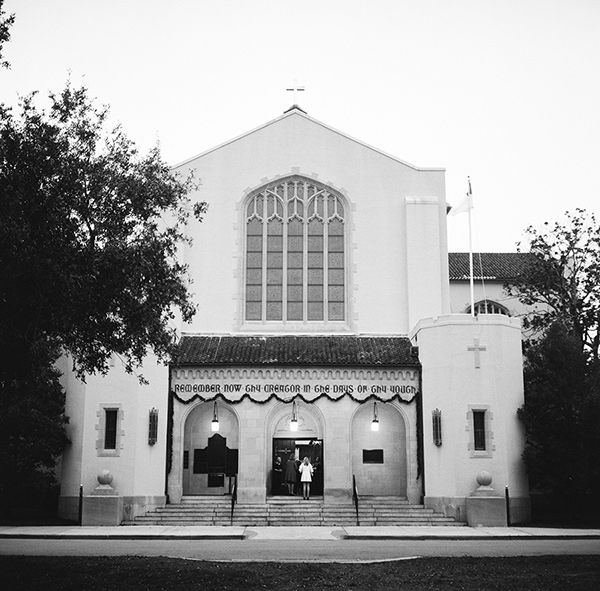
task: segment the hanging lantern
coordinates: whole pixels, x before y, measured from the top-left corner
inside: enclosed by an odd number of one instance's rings
[[[371,430],[375,432],[380,430],[379,429],[379,422],[377,410],[377,405],[375,400],[374,402],[373,413],[373,417],[371,425]]]
[[[217,403],[216,399],[214,403],[213,414],[213,418],[211,424],[211,431],[214,432],[218,432],[219,430],[219,423],[218,414]]]
[[[290,429],[293,433],[298,431],[298,422],[296,404],[295,400],[293,401],[292,412],[292,416],[290,422]]]

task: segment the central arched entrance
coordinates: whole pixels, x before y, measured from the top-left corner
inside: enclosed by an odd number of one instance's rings
[[[239,428],[237,416],[227,404],[218,401],[216,408],[219,427],[218,431],[213,431],[211,427],[215,413],[215,403],[211,401],[198,404],[188,415],[185,422],[183,456],[183,495],[216,495],[227,494],[231,492],[233,478],[237,473],[238,467]]]
[[[285,482],[286,465],[290,459],[295,463],[297,472],[297,468],[304,457],[308,457],[314,469],[311,491],[311,496],[323,496],[325,472],[322,417],[314,404],[309,405],[298,401],[296,413],[298,421],[298,431],[291,431],[290,422],[292,418],[292,409],[290,404],[280,404],[276,406],[272,414],[270,423],[271,427],[269,434],[270,444],[266,448],[271,450],[268,468],[267,493],[271,496],[289,495],[288,488]],[[298,484],[293,490],[299,494]]]
[[[379,431],[373,431],[371,427],[374,416],[374,402],[362,403],[352,418],[351,436],[352,470],[356,478],[358,489],[361,496],[396,496],[407,497],[407,444],[405,420],[399,409],[391,403],[377,402],[376,412],[379,422]]]

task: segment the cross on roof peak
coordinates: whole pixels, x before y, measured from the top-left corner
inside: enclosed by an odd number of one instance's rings
[[[293,84],[288,86],[286,89],[286,92],[293,92],[293,106],[297,106],[297,94],[300,92],[305,92],[305,86],[300,84],[295,80]]]

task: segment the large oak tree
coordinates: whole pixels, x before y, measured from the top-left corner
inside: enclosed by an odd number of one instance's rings
[[[91,372],[107,372],[112,354],[120,356],[127,371],[135,371],[150,350],[167,362],[176,343],[172,321],[177,313],[188,322],[194,313],[186,267],[177,258],[177,248],[186,241],[185,226],[191,215],[200,220],[205,210],[204,202],[191,203],[188,196],[194,180],[177,178],[163,161],[157,148],[142,156],[120,128],[107,129],[108,108],[96,106],[86,90],[68,84],[60,94],[50,94],[47,108],[38,107],[39,97],[34,94],[23,99],[18,110],[0,106],[0,438],[2,481],[26,480],[26,474],[43,473],[64,443],[61,389],[53,365],[60,355],[69,355],[80,378]]]

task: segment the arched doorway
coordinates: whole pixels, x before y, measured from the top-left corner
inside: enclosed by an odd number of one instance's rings
[[[371,428],[374,414],[374,402],[366,402],[360,406],[353,416],[351,429],[352,443],[352,468],[360,495],[383,496],[406,496],[407,490],[406,426],[402,414],[393,404],[377,402],[377,413],[379,421],[379,430],[374,432]]]
[[[232,479],[237,473],[239,438],[239,429],[237,416],[226,403],[217,402],[219,429],[216,433],[211,428],[214,412],[214,402],[204,402],[195,407],[186,418],[184,431],[183,466],[183,495],[216,495],[231,493]]]
[[[311,496],[322,496],[324,487],[324,476],[325,472],[322,423],[321,418],[314,404],[309,405],[301,402],[297,402],[297,409],[298,431],[291,431],[290,422],[292,418],[292,409],[290,404],[278,405],[273,413],[271,423],[272,427],[270,437],[272,453],[269,457],[267,491],[270,496],[288,495],[288,488],[285,483],[286,464],[291,458],[296,464],[296,469],[303,458],[308,457],[314,469],[311,491]],[[298,485],[296,492],[300,491]]]

